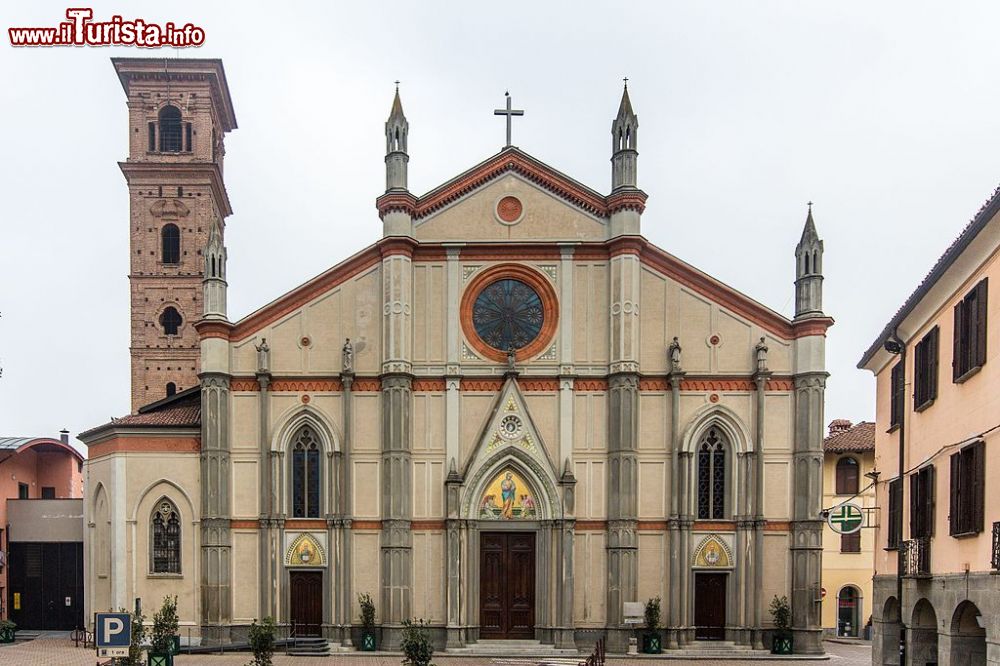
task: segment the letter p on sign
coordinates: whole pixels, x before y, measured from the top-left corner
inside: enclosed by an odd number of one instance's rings
[[[95,645],[99,657],[116,657],[127,656],[131,639],[131,619],[129,613],[97,613],[95,619]]]

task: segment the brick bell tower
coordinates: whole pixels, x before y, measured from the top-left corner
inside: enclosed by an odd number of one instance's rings
[[[119,164],[129,187],[130,215],[131,382],[132,410],[198,385],[200,341],[194,325],[204,314],[202,281],[205,273],[204,252],[214,225],[224,235],[225,220],[232,212],[223,181],[224,135],[237,127],[222,61],[217,59],[111,58],[126,95],[129,112],[129,159]]]

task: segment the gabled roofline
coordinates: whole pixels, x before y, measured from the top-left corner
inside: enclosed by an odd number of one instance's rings
[[[419,197],[404,191],[392,190],[378,197],[376,204],[381,217],[391,210],[406,209],[415,221],[425,218],[508,172],[513,172],[587,213],[600,218],[606,218],[617,210],[628,208],[643,211],[648,196],[637,188],[622,188],[606,196],[589,187],[513,146],[510,146]]]
[[[945,274],[1000,210],[1000,187],[997,187],[991,196],[983,205],[961,233],[939,258],[924,279],[910,295],[871,345],[865,352],[857,364],[857,369],[865,369],[874,356],[881,350],[885,342],[890,339],[896,329],[915,309],[920,302]]]
[[[627,253],[638,255],[642,264],[713,300],[730,311],[752,322],[781,339],[788,340],[811,335],[823,335],[835,321],[829,317],[815,317],[791,320],[741,292],[721,282],[654,245],[642,236],[626,236],[607,241],[570,243],[554,241],[527,242],[517,244],[519,259],[559,258],[564,247],[573,246],[575,257],[588,260],[600,260]],[[448,249],[459,249],[459,259],[493,260],[500,256],[510,259],[511,245],[501,242],[419,242],[409,238],[387,237],[380,240],[288,292],[234,323],[203,320],[195,323],[201,337],[217,337],[233,341],[243,340],[309,302],[321,294],[381,263],[383,257],[404,253],[416,261],[444,261]]]

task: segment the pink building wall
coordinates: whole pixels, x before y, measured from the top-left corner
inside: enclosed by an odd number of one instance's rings
[[[43,487],[54,487],[56,499],[82,498],[82,455],[73,448],[57,439],[35,438],[20,446],[16,451],[0,450],[0,521],[0,529],[4,530],[0,548],[7,552],[9,533],[7,499],[18,499],[19,483],[28,483],[28,499],[41,499]],[[7,592],[8,568],[5,564],[0,573],[0,608],[0,619],[7,619],[9,615]]]

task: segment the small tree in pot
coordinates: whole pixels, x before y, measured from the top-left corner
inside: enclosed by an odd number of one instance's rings
[[[265,617],[259,624],[255,619],[248,632],[248,640],[255,659],[246,666],[272,666],[272,661],[275,645],[275,623],[272,617]]]
[[[774,628],[771,652],[773,654],[791,654],[793,649],[793,639],[790,631],[791,615],[789,603],[786,595],[779,598],[776,594],[770,604],[770,611]]]
[[[361,651],[373,651],[376,649],[375,628],[375,606],[369,593],[358,594],[358,600],[361,611],[362,634]]]
[[[179,623],[177,612],[177,597],[166,596],[159,610],[154,614],[150,648],[147,657],[149,666],[173,666],[173,656],[178,651],[179,645],[178,627]]]
[[[425,621],[421,619],[416,622],[409,620],[403,622],[401,649],[404,654],[403,665],[408,666],[434,666],[431,662],[433,648],[427,633]]]
[[[15,634],[17,626],[13,621],[7,620],[0,620],[0,643],[13,643],[15,639]]]
[[[654,654],[659,654],[662,650],[662,643],[659,631],[661,616],[661,601],[660,597],[655,597],[648,600],[645,605],[644,615],[645,623],[645,631],[643,635],[642,646],[643,653]]]

